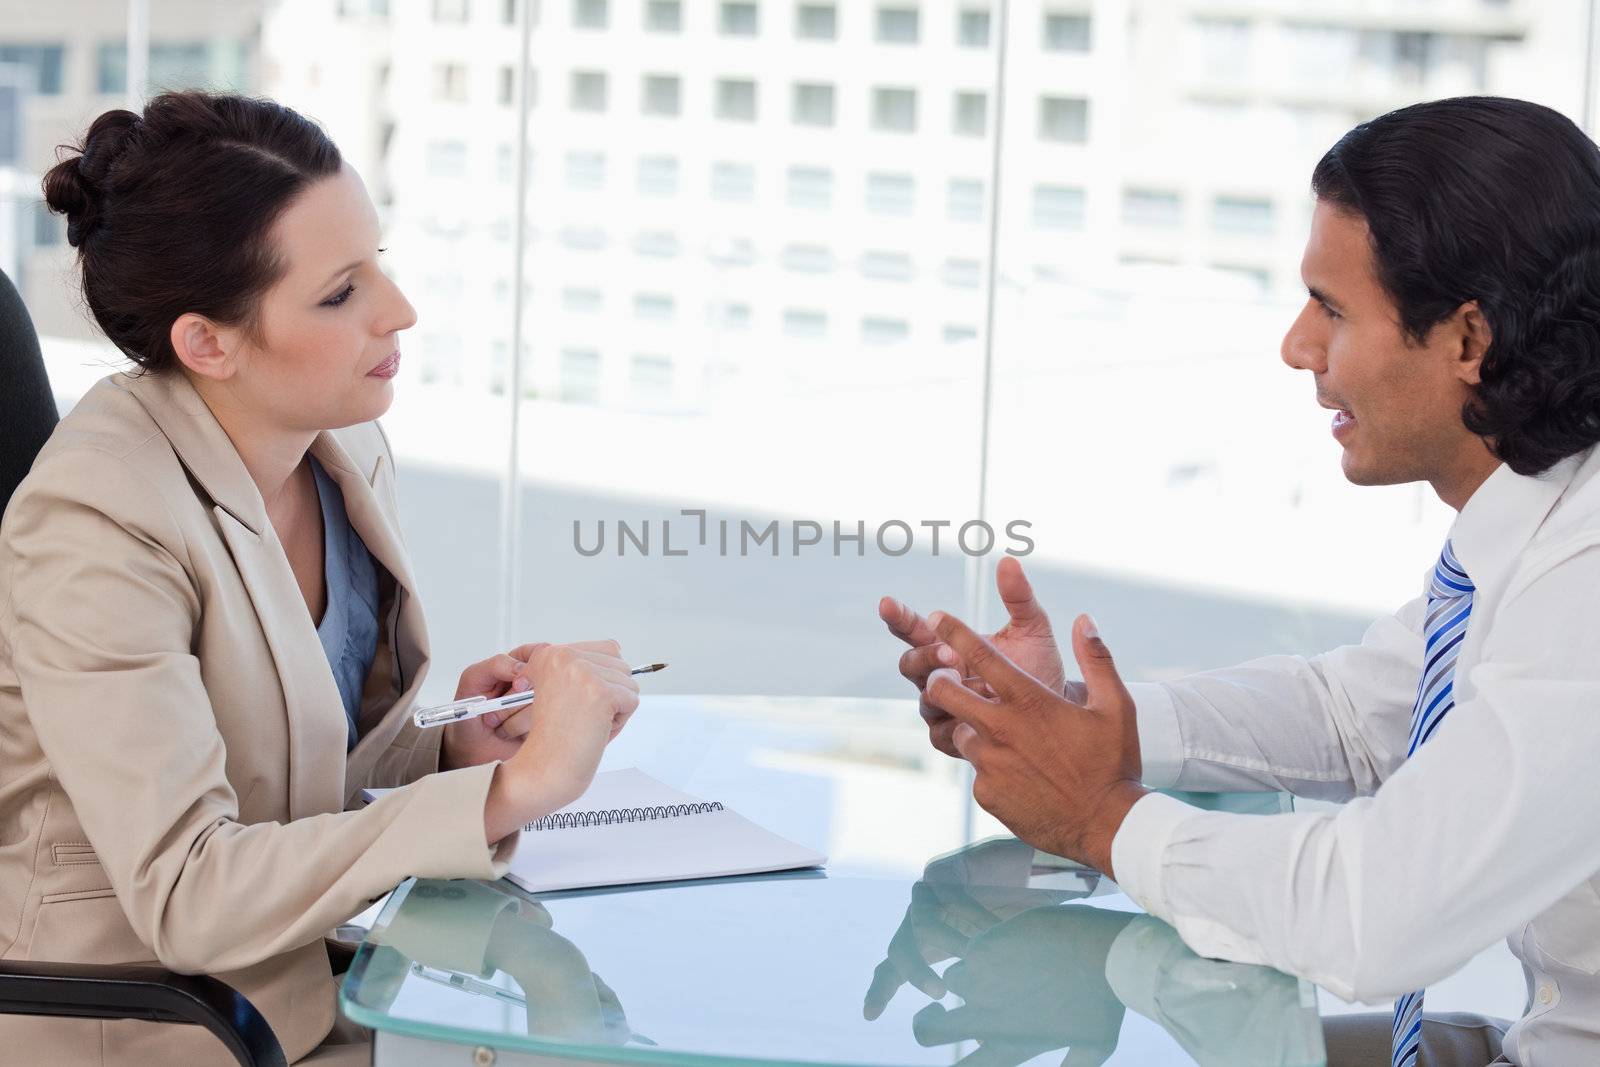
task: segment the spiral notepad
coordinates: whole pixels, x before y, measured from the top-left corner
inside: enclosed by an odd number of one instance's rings
[[[524,831],[568,829],[651,821],[725,810],[721,802],[698,802],[679,804],[597,810],[573,811],[563,810],[525,824]]]

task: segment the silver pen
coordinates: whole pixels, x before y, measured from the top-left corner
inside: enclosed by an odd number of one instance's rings
[[[413,712],[414,724],[420,728],[436,727],[477,717],[487,713],[520,707],[534,699],[534,691],[530,689],[522,692],[511,693],[495,698],[489,698],[479,695],[424,709],[418,709]],[[659,671],[667,667],[666,663],[655,663],[631,668],[630,675],[637,675]]]

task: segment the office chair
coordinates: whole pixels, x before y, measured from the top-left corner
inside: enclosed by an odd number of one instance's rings
[[[287,1059],[265,1018],[244,996],[213,976],[182,975],[149,965],[93,965],[0,960],[0,1013],[98,1019],[134,1019],[203,1026],[217,1037],[243,1067],[284,1067]],[[0,427],[0,517],[59,418],[34,328],[19,294],[7,276],[0,271]]]

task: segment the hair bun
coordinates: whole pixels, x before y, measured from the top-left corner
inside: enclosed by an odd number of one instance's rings
[[[50,210],[68,216],[67,238],[70,245],[77,248],[86,240],[100,219],[107,175],[128,146],[131,136],[140,124],[140,116],[126,109],[115,109],[102,114],[91,125],[80,146],[61,146],[68,151],[77,153],[63,158],[47,172],[43,182],[45,200]]]

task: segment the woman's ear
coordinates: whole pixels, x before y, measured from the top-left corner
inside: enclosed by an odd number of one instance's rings
[[[186,313],[174,321],[170,334],[171,345],[180,363],[195,374],[220,381],[232,376],[236,369],[235,350],[237,339],[236,331],[219,327],[210,320],[196,313]]]
[[[1462,304],[1457,313],[1461,321],[1461,345],[1456,358],[1456,371],[1461,380],[1466,384],[1474,386],[1480,384],[1482,362],[1493,340],[1491,327],[1476,300]]]

